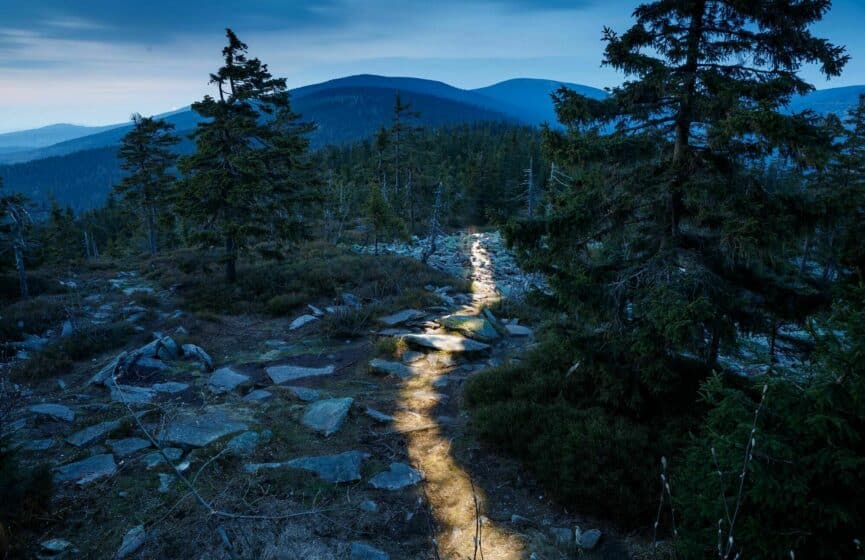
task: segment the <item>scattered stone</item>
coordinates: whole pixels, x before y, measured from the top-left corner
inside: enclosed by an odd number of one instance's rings
[[[506,330],[510,336],[532,336],[533,332],[530,328],[522,325],[514,324],[506,324]]]
[[[163,473],[159,473],[158,477],[160,484],[158,490],[161,493],[169,493],[171,484],[175,478],[171,474]]]
[[[311,304],[308,304],[307,307],[312,313],[315,317],[319,318],[323,316],[324,316],[324,312],[319,308]]]
[[[489,349],[489,345],[484,343],[454,335],[420,334],[406,334],[402,338],[411,344],[440,351],[451,352],[475,352],[484,351]]]
[[[266,367],[266,373],[276,385],[302,378],[309,377],[324,376],[333,374],[335,370],[334,366],[330,365],[323,367],[317,368],[288,365]]]
[[[198,361],[204,371],[212,371],[214,367],[213,359],[211,357],[205,350],[198,346],[193,344],[184,344],[182,347],[184,357]]]
[[[375,489],[398,490],[413,485],[424,479],[421,473],[404,463],[391,463],[388,471],[384,471],[374,476],[369,482]]]
[[[158,450],[147,454],[141,459],[148,470],[165,463],[165,458]],[[173,447],[163,448],[163,451],[170,461],[174,463],[180,459],[183,453],[182,449]]]
[[[426,360],[430,366],[444,368],[449,368],[455,366],[457,361],[454,355],[442,352],[437,352],[426,355]]]
[[[211,391],[216,394],[221,394],[233,391],[240,386],[250,382],[249,376],[238,373],[229,367],[224,367],[213,372],[208,381],[208,385]]]
[[[529,526],[533,525],[530,519],[523,516],[514,513],[511,517],[511,524],[518,526]]]
[[[394,421],[393,417],[370,407],[365,408],[365,413],[370,417],[377,422],[382,423],[389,423]]]
[[[50,438],[45,439],[40,439],[30,440],[24,443],[21,447],[22,450],[27,451],[45,451],[51,448],[55,445],[55,440]]]
[[[500,338],[500,334],[489,321],[482,317],[477,316],[457,315],[451,315],[438,319],[436,322],[446,329],[458,332],[468,337],[485,342],[493,341]]]
[[[269,339],[264,342],[264,345],[271,348],[277,348],[281,349],[289,346],[288,342],[283,340]]]
[[[181,349],[171,336],[163,336],[159,333],[154,333],[155,340],[137,350],[136,353],[144,357],[152,358],[156,358],[167,361],[178,360],[181,356]]]
[[[74,331],[74,327],[70,319],[63,322],[61,329],[60,337],[67,337],[71,335]]]
[[[168,381],[170,382],[158,383],[151,386],[153,390],[160,393],[175,394],[182,392],[189,388],[189,385],[185,383]]]
[[[66,438],[67,442],[76,447],[84,447],[97,442],[112,432],[118,430],[121,426],[120,421],[109,421],[90,426],[79,431]]]
[[[597,529],[591,529],[581,533],[577,528],[577,543],[580,548],[586,550],[591,550],[596,546],[602,536],[602,532]]]
[[[328,399],[315,402],[308,407],[302,418],[302,423],[309,428],[321,433],[325,436],[329,436],[337,432],[342,425],[353,403],[353,398],[344,398]]]
[[[146,539],[146,532],[142,524],[129,530],[124,537],[120,546],[120,547],[115,554],[115,558],[118,560],[125,558],[136,552],[144,543]]]
[[[378,320],[382,323],[390,327],[394,327],[403,323],[423,317],[426,313],[415,309],[406,309],[393,314],[378,318]]]
[[[401,361],[404,363],[409,364],[416,362],[422,359],[426,356],[424,353],[416,351],[410,350],[404,352],[401,357]]]
[[[58,555],[72,548],[73,544],[69,541],[59,538],[54,538],[40,543],[40,546],[43,551],[53,555]]]
[[[156,396],[156,391],[149,388],[129,385],[120,385],[112,382],[110,385],[111,397],[112,401],[130,404],[149,404]]]
[[[258,433],[250,431],[251,432],[246,432],[234,437],[227,443],[226,447],[232,455],[242,457],[248,457],[254,454],[259,443],[260,437]]]
[[[106,445],[111,448],[115,455],[122,457],[126,457],[135,453],[143,449],[149,448],[151,444],[148,440],[136,437],[131,437],[118,440],[107,440]]]
[[[308,402],[312,402],[318,400],[320,397],[320,391],[317,390],[299,386],[287,386],[286,389],[301,401]]]
[[[85,459],[58,467],[54,468],[54,478],[55,482],[66,482],[73,481],[80,485],[86,484],[104,477],[113,475],[117,469],[113,455],[109,454],[100,454],[89,457]]]
[[[75,413],[67,406],[59,404],[45,403],[30,406],[29,410],[36,414],[50,417],[56,420],[62,420],[68,422],[72,422],[75,417]]]
[[[342,293],[341,298],[342,302],[347,306],[357,308],[361,306],[361,302],[358,297],[350,293]]]
[[[170,444],[193,447],[203,447],[225,436],[245,430],[249,427],[221,411],[214,411],[202,414],[182,416],[172,420],[161,435],[161,439]]]
[[[369,361],[369,367],[372,372],[385,374],[386,375],[393,375],[401,379],[405,379],[412,376],[414,373],[412,369],[402,363],[389,361],[377,358]]]
[[[379,506],[375,501],[369,500],[365,500],[359,504],[359,509],[368,513],[374,513],[378,512]]]
[[[558,545],[568,545],[572,544],[575,536],[574,531],[569,528],[565,528],[551,527],[550,531]]]
[[[269,400],[273,397],[273,394],[269,391],[262,389],[256,389],[247,394],[243,399],[250,402],[263,402]]]
[[[291,322],[289,326],[289,330],[296,330],[301,328],[308,324],[317,320],[317,316],[306,314],[298,317]]]
[[[363,460],[369,457],[369,454],[358,451],[349,451],[334,455],[303,457],[285,462],[286,467],[314,472],[319,478],[327,482],[334,483],[353,482],[362,479],[360,470]]]
[[[390,560],[389,555],[383,551],[361,542],[351,542],[350,556],[350,560]]]

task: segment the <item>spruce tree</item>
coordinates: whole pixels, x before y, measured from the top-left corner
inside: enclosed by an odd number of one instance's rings
[[[177,157],[173,150],[180,139],[172,133],[174,125],[161,120],[135,114],[132,116],[133,128],[124,136],[118,155],[121,160],[121,168],[127,173],[115,190],[141,216],[147,235],[149,254],[156,255],[158,250],[157,227],[160,212],[171,198],[173,184],[175,179],[172,173]]]
[[[204,244],[220,242],[224,245],[225,278],[229,282],[235,282],[238,253],[252,241],[273,232],[273,216],[292,211],[300,193],[309,187],[311,169],[308,165],[307,142],[305,135],[313,126],[299,122],[299,116],[292,112],[284,78],[273,78],[266,64],[247,55],[248,48],[229,28],[226,32],[228,44],[222,51],[224,64],[209,80],[217,88],[217,97],[206,96],[191,107],[203,118],[193,134],[196,146],[195,154],[181,158],[180,167],[184,175],[177,204],[180,214],[196,226],[195,237]]]

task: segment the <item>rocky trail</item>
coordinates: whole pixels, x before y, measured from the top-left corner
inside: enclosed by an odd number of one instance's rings
[[[29,462],[49,462],[66,521],[51,525],[38,540],[39,558],[140,558],[479,559],[627,558],[622,543],[552,505],[512,461],[490,455],[469,438],[461,398],[463,383],[478,372],[513,359],[534,339],[531,326],[493,315],[487,307],[506,293],[514,297],[543,281],[522,274],[496,234],[470,234],[443,239],[429,265],[472,280],[472,293],[461,293],[448,286],[426,286],[441,302],[426,309],[406,309],[376,318],[375,328],[359,340],[324,340],[317,331],[327,316],[364,308],[366,302],[346,293],[325,310],[310,305],[306,314],[281,320],[234,316],[206,325],[173,308],[171,291],[161,291],[130,273],[113,278],[100,298],[90,298],[89,313],[138,313],[135,295],[159,297],[167,309],[158,316],[165,326],[149,343],[97,363],[85,377],[62,379],[52,391],[20,392],[11,422],[4,428]],[[200,346],[186,341],[189,330],[201,330]],[[413,256],[414,249],[391,246],[390,251]]]

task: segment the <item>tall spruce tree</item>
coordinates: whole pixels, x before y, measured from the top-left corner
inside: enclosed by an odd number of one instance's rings
[[[121,168],[127,173],[114,190],[141,216],[147,235],[149,254],[156,255],[158,251],[157,228],[160,212],[171,198],[175,178],[171,172],[178,158],[173,150],[180,139],[172,133],[175,126],[162,120],[136,114],[132,116],[133,128],[124,136],[118,155],[121,160]]]
[[[313,126],[299,122],[299,115],[292,112],[284,78],[273,78],[266,65],[256,58],[248,58],[246,45],[229,29],[225,31],[229,43],[223,50],[224,65],[209,79],[217,88],[217,97],[205,96],[203,100],[193,104],[192,108],[205,119],[199,123],[193,135],[196,145],[195,154],[181,158],[180,167],[184,175],[177,205],[179,213],[197,226],[195,237],[203,243],[223,242],[226,281],[235,282],[238,254],[250,241],[273,232],[274,213],[290,212],[300,193],[308,188],[311,170],[308,163],[306,134]]]

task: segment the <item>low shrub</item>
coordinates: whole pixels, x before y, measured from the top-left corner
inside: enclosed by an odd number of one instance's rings
[[[321,333],[330,338],[355,338],[366,334],[371,323],[371,319],[369,310],[362,308],[353,308],[341,307],[336,309],[333,313],[328,313],[320,322]]]

